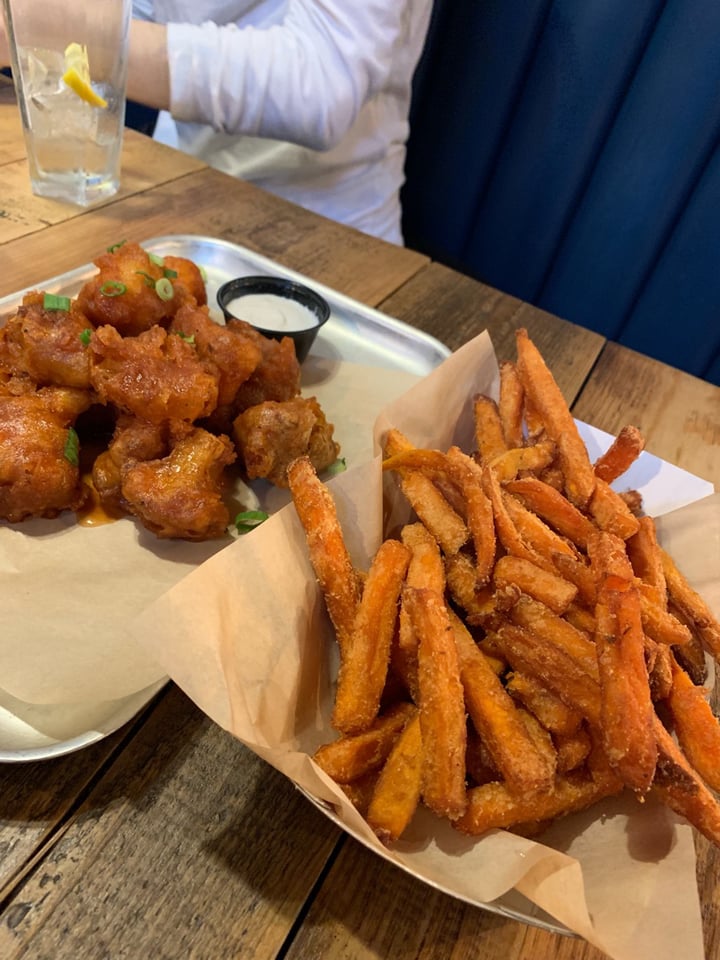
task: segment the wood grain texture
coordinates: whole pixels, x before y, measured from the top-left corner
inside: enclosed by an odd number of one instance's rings
[[[602,429],[616,434],[626,423],[634,423],[647,439],[647,450],[714,483],[720,490],[720,391],[713,385],[614,343],[608,342],[574,410],[576,416],[592,422]]]
[[[567,400],[571,403],[578,394],[602,349],[604,339],[595,333],[570,324],[499,291],[433,262],[425,268],[382,304],[383,311],[434,335],[454,350],[487,328],[499,360],[516,359],[514,331],[520,327],[526,327],[551,368]]]
[[[372,306],[380,302],[426,264],[428,258],[403,248],[378,241],[360,232],[343,227],[220,172],[205,168],[152,189],[90,210],[55,227],[41,230],[17,240],[8,248],[0,288],[0,297],[92,260],[110,244],[122,239],[141,241],[167,234],[194,234],[220,238],[243,245]]]
[[[120,189],[116,195],[90,208],[84,208],[47,198],[33,195],[23,149],[23,159],[0,166],[0,243],[42,231],[51,226],[84,217],[90,210],[95,211],[163,183],[202,169],[203,165],[192,157],[155,143],[134,131],[127,130],[125,137]],[[0,131],[4,129],[0,120]]]
[[[65,833],[0,914],[0,955],[6,960],[27,956],[60,958],[219,957],[232,956],[275,957],[338,836],[337,830],[287,780],[203,716],[174,686],[153,711],[141,732],[73,815]]]
[[[548,933],[463,903],[421,883],[349,839],[332,867],[287,955],[287,960],[304,960],[309,957],[332,957],[344,960],[369,960],[380,957],[426,960],[537,960],[542,956],[559,960],[602,960],[602,953],[581,940]]]
[[[117,747],[124,735],[124,729],[79,753],[51,760],[19,764],[0,764],[0,900],[13,883],[13,879],[40,847],[46,843],[98,770]]]

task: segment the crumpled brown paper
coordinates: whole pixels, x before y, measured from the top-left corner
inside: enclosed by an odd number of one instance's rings
[[[68,713],[78,704],[120,700],[157,683],[164,675],[163,669],[126,631],[127,622],[196,567],[230,542],[229,538],[201,543],[160,540],[129,519],[93,528],[79,527],[73,514],[65,514],[56,520],[33,520],[15,525],[0,524],[0,575],[3,581],[2,637],[0,655],[0,708],[6,701],[2,693],[26,704],[65,704]],[[417,377],[400,370],[379,370],[311,356],[303,367],[303,395],[315,395],[336,425],[348,463],[362,463],[372,456],[371,424],[383,405],[417,381]],[[244,487],[238,509],[261,508],[272,512],[289,502],[288,492],[257,483],[252,490]],[[53,720],[53,727],[67,728],[61,715]]]
[[[134,636],[209,716],[300,786],[344,829],[379,854],[420,878],[470,903],[514,906],[518,893],[617,960],[703,960],[703,948],[692,829],[653,801],[640,805],[631,797],[614,799],[554,824],[539,843],[496,830],[478,841],[462,836],[423,809],[393,851],[383,848],[341,792],[308,758],[318,745],[334,737],[329,721],[336,664],[335,646],[308,558],[302,528],[291,505],[270,518],[262,527],[208,560],[149,608],[131,625]],[[456,442],[467,445],[471,423],[469,405],[473,393],[493,390],[498,371],[490,342],[485,334],[464,347],[381,414],[376,433],[393,424],[418,444],[440,447]],[[720,506],[709,485],[644,453],[637,468],[649,513],[705,495],[702,503],[663,519],[662,534],[670,540],[691,525],[703,535],[690,537],[690,556],[674,554],[691,577],[700,572],[706,597],[720,609],[717,577],[720,542]],[[353,560],[365,568],[382,535],[382,477],[378,457],[330,481]],[[592,449],[607,446],[607,436],[582,427]]]

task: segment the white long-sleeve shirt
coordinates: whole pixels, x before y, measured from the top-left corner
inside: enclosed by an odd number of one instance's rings
[[[399,191],[402,184],[412,75],[420,55],[430,15],[430,0],[135,0],[134,16],[166,24],[172,109],[159,117],[155,138],[201,158],[213,166],[254,183],[314,211],[394,242],[401,242]]]

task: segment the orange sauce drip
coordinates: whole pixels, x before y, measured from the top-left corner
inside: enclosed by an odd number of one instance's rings
[[[77,523],[82,526],[92,527],[114,522],[117,518],[108,513],[102,505],[97,492],[92,481],[92,474],[83,474],[82,481],[86,491],[86,496],[81,506],[76,510]]]

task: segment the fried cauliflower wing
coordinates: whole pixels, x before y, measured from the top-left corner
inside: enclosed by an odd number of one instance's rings
[[[232,403],[240,387],[253,373],[261,362],[262,356],[261,350],[257,343],[241,332],[213,321],[206,307],[195,307],[187,305],[180,308],[170,325],[170,332],[179,334],[183,338],[194,342],[199,356],[218,370],[218,406],[224,406]]]
[[[107,449],[96,457],[92,470],[92,483],[101,504],[108,514],[118,516],[128,512],[127,504],[123,500],[121,486],[121,471],[126,464],[158,459],[167,455],[170,449],[171,435],[175,425],[175,437],[187,432],[193,428],[183,422],[177,422],[173,425],[168,421],[156,424],[122,413],[116,423],[112,439]]]
[[[35,291],[25,295],[16,315],[9,318],[2,332],[4,347],[0,351],[6,355],[8,363],[14,371],[25,373],[39,385],[51,385],[85,389],[90,387],[90,366],[87,342],[90,334],[91,324],[76,302],[71,300],[69,310],[47,309],[43,306],[45,296],[43,292]]]
[[[121,468],[122,496],[130,511],[151,531],[161,538],[181,538],[191,540],[206,540],[224,535],[230,520],[229,512],[222,499],[224,469],[235,460],[236,455],[229,437],[212,435],[201,428],[194,428],[190,433],[176,442],[167,457],[143,462],[127,463]]]
[[[169,335],[165,329],[157,326],[135,337],[122,338],[113,326],[103,326],[94,331],[90,343],[91,367],[91,383],[102,401],[113,403],[124,412],[154,423],[172,420],[192,421],[208,415],[215,409],[218,393],[218,373],[201,360],[195,347],[176,335]]]
[[[114,251],[103,254],[94,261],[99,271],[83,285],[77,296],[78,305],[95,326],[113,325],[123,336],[134,336],[157,325],[166,326],[182,304],[196,302],[195,296],[181,278],[168,277],[166,273],[178,272],[156,262],[138,243],[126,243]],[[158,290],[167,289],[169,284],[170,297],[161,296]],[[198,285],[193,281],[190,285],[194,288]],[[183,269],[183,276],[190,271]]]
[[[316,398],[297,397],[283,402],[267,401],[251,407],[237,416],[233,424],[234,437],[249,479],[263,478],[280,487],[287,487],[287,468],[290,462],[300,456],[307,455],[317,471],[321,471],[337,459],[340,447],[333,439],[333,425],[328,422]]]
[[[77,416],[90,405],[90,396],[86,391],[48,387],[32,392],[28,391],[17,394],[0,391],[0,518],[15,523],[34,517],[54,518],[65,509],[78,509],[85,496],[79,473],[77,454],[70,429]]]
[[[233,405],[236,414],[254,405],[267,401],[283,402],[291,399],[300,393],[300,365],[297,360],[294,344],[291,338],[285,336],[280,340],[266,338],[243,320],[230,320],[227,325],[228,329],[247,338],[256,344],[261,352],[261,361],[252,375],[242,384],[237,393]]]

